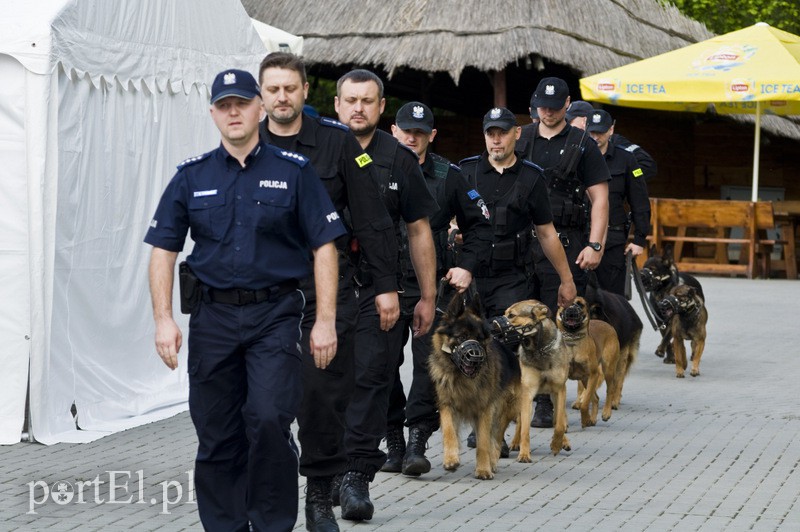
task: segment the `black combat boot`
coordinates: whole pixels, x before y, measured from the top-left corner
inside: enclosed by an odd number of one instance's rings
[[[553,405],[549,394],[540,394],[535,396],[536,407],[531,422],[531,427],[540,428],[553,428]]]
[[[330,498],[331,488],[331,477],[307,477],[305,510],[306,526],[306,530],[314,532],[339,532],[339,528],[334,515]]]
[[[510,449],[507,443],[504,438],[501,445],[500,458],[509,458]],[[467,442],[467,446],[470,448],[476,448],[476,436],[474,430],[468,435]]]
[[[366,473],[356,471],[349,471],[343,476],[340,492],[341,514],[343,519],[358,521],[371,519],[374,511],[374,507],[369,497],[369,479]]]
[[[424,422],[410,426],[408,445],[405,455],[402,462],[402,474],[409,476],[419,476],[431,470],[431,465],[429,461],[425,456],[425,452],[427,448],[427,442],[435,428],[429,423]]]
[[[387,448],[387,459],[380,471],[395,473],[401,472],[403,464],[403,459],[406,452],[406,443],[404,438],[403,427],[392,427],[388,428],[386,436]]]
[[[340,505],[340,493],[342,481],[344,474],[340,473],[335,475],[334,475],[331,481],[330,489],[332,504],[335,507]]]

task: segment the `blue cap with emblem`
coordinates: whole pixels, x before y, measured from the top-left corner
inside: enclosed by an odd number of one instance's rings
[[[591,133],[594,132],[605,133],[614,125],[614,121],[611,115],[606,111],[601,109],[597,109],[587,116],[586,130]]]
[[[418,129],[428,134],[431,134],[434,124],[434,118],[431,109],[426,105],[420,102],[412,101],[402,106],[397,112],[395,122],[396,126],[403,130]]]
[[[531,109],[542,107],[545,108],[560,109],[564,106],[569,95],[569,89],[566,83],[563,79],[555,77],[546,77],[541,80],[533,94],[531,100]]]
[[[260,95],[260,89],[255,79],[249,72],[236,69],[230,69],[219,73],[216,77],[212,85],[211,96],[211,105],[223,98],[231,96],[235,96],[250,100]]]
[[[489,128],[498,127],[505,131],[509,130],[517,125],[516,116],[511,111],[506,108],[494,108],[487,112],[483,119],[483,131],[486,132]]]

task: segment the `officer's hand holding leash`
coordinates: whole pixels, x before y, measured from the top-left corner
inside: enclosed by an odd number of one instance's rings
[[[629,252],[631,253],[633,257],[639,256],[643,254],[644,247],[636,245],[631,242],[626,246],[625,251],[625,255]]]
[[[468,288],[472,282],[472,275],[470,271],[459,267],[454,267],[449,270],[445,276],[445,278],[453,288],[457,290],[459,293],[463,293]]]
[[[562,281],[558,290],[558,305],[565,308],[571,305],[577,295],[577,288],[571,278],[566,282]]]
[[[399,299],[397,292],[394,291],[376,295],[375,300],[376,309],[380,318],[380,328],[384,331],[389,331],[395,324],[399,318],[400,314]]]

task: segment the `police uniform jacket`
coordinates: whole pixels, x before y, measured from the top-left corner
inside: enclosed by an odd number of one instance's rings
[[[646,248],[647,242],[646,238],[650,232],[650,205],[646,182],[642,171],[632,153],[621,147],[615,145],[609,141],[605,157],[611,176],[611,181],[609,185],[609,228],[614,229],[625,225],[628,219],[624,205],[626,201],[629,205],[634,229],[633,243]]]
[[[347,126],[335,120],[323,117],[313,118],[303,113],[301,129],[289,146],[282,146],[281,138],[271,134],[268,129],[268,119],[263,121],[260,128],[261,138],[265,141],[299,153],[309,159],[344,222],[349,225],[348,230],[358,240],[359,248],[364,253],[377,294],[397,290],[396,271],[398,250],[391,218],[380,200],[381,196],[371,174],[370,161]],[[345,237],[337,240],[337,248],[345,250],[349,239]]]
[[[434,153],[428,152],[424,162],[421,166],[425,180],[439,207],[438,211],[430,218],[430,222],[437,251],[437,269],[441,271],[443,267],[443,257],[447,250],[448,232],[452,218],[455,217],[463,239],[463,245],[459,247],[456,265],[473,273],[478,263],[484,260],[491,249],[492,233],[489,211],[483,199],[475,188],[471,186],[461,172],[460,168],[444,158]]]
[[[569,131],[574,128],[568,124],[563,130],[549,140],[539,135],[538,124],[530,124],[522,127],[521,136],[516,146],[516,151],[521,153],[527,159],[544,169],[551,168],[557,165],[566,144]],[[584,134],[580,144],[582,153],[577,166],[577,177],[587,189],[596,184],[609,181],[610,177],[608,169],[596,144],[589,134]]]
[[[201,282],[216,289],[239,288],[257,290],[291,280],[301,280],[311,275],[310,251],[345,234],[345,229],[325,190],[305,157],[260,142],[246,158],[244,167],[222,146],[210,152],[183,162],[165,190],[145,238],[146,243],[169,251],[181,252],[189,229],[195,244],[187,262]]]
[[[631,142],[630,140],[620,134],[616,133],[610,137],[610,141],[634,155],[639,165],[639,167],[643,172],[644,180],[649,181],[656,177],[658,168],[656,162],[651,155],[640,146]]]
[[[517,160],[510,168],[505,168],[502,174],[496,171],[488,160],[488,153],[462,160],[460,164],[463,173],[471,183],[476,184],[478,190],[485,201],[489,211],[493,234],[493,247],[491,255],[491,269],[496,271],[520,266],[529,246],[532,225],[543,225],[553,221],[548,192],[541,168],[517,155]]]

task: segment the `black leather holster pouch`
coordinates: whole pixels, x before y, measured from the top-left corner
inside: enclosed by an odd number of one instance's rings
[[[202,297],[202,292],[201,283],[191,270],[185,260],[179,264],[179,283],[181,311],[182,314],[191,314],[198,307]]]

